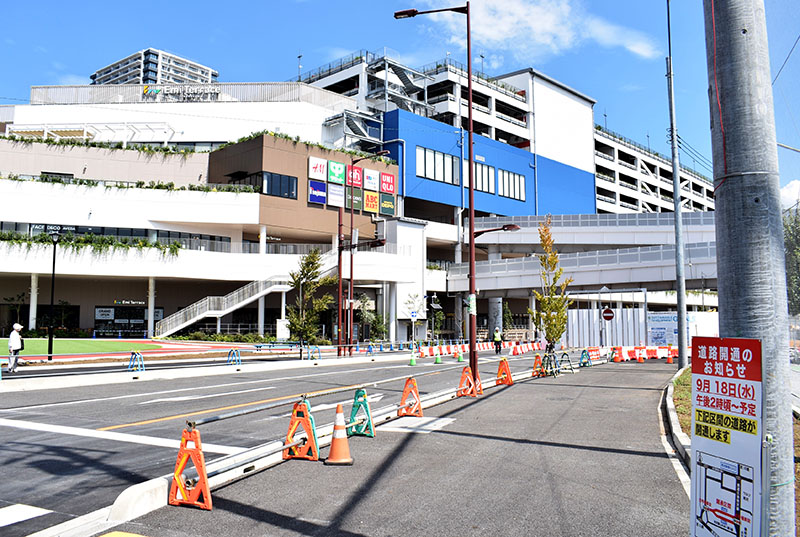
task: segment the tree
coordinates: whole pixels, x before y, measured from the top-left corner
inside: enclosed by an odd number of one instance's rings
[[[317,297],[317,291],[320,287],[334,285],[338,281],[336,276],[329,276],[320,278],[321,266],[321,258],[319,249],[314,249],[301,258],[298,270],[290,273],[290,283],[297,292],[297,298],[294,305],[289,306],[287,314],[289,322],[289,327],[292,337],[302,342],[317,343],[320,326],[319,319],[321,313],[327,309],[333,301],[332,295],[327,293]]]
[[[784,231],[785,260],[788,298],[788,308],[790,316],[800,314],[800,207],[796,206],[783,215]]]
[[[440,308],[438,309],[432,307],[432,331],[431,335],[434,340],[437,333],[441,333],[444,325],[445,315],[444,311]],[[431,298],[432,304],[440,305],[439,297],[434,294]]]
[[[22,308],[26,300],[27,296],[27,292],[23,292],[14,296],[4,297],[3,298],[4,301],[10,304],[11,313],[13,318],[14,322],[20,323],[20,319]]]
[[[550,229],[551,219],[549,214],[545,221],[539,224],[539,237],[544,253],[538,256],[541,268],[542,292],[533,289],[534,295],[539,304],[538,310],[534,311],[528,309],[528,313],[533,316],[535,325],[543,333],[547,343],[547,352],[554,352],[556,343],[563,335],[566,329],[568,316],[567,311],[572,302],[566,295],[566,288],[574,279],[566,278],[559,283],[563,275],[563,269],[559,267],[559,258]]]
[[[356,310],[358,321],[364,326],[370,326],[370,339],[379,340],[384,339],[387,331],[386,325],[383,316],[372,310],[368,309],[370,299],[367,294],[363,293],[358,296],[358,305]]]
[[[509,305],[507,301],[503,301],[503,322],[502,320],[503,327],[503,331],[504,333],[512,328],[513,324],[513,318],[511,310]]]

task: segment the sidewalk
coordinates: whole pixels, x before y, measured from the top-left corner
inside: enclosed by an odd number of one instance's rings
[[[578,374],[519,382],[513,386],[494,389],[477,399],[461,398],[424,411],[426,418],[415,418],[418,426],[434,416],[443,419],[427,425],[438,429],[428,434],[392,431],[402,425],[400,419],[378,428],[376,438],[351,437],[349,443],[355,463],[352,467],[328,467],[319,462],[290,461],[213,492],[213,512],[174,507],[164,508],[115,529],[151,536],[288,535],[386,535],[399,536],[438,535],[659,536],[685,536],[688,529],[689,501],[661,441],[658,405],[663,389],[677,368],[657,360],[640,364],[627,362],[583,369]]]

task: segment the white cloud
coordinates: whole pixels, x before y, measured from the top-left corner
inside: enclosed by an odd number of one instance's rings
[[[654,40],[642,32],[614,24],[589,13],[584,9],[582,0],[473,0],[471,7],[471,20],[473,47],[477,44],[497,52],[506,52],[522,62],[529,64],[577,49],[584,45],[593,44],[608,48],[622,48],[639,58],[650,59],[658,56],[659,52]],[[431,19],[444,26],[449,35],[448,42],[465,48],[465,23],[463,15],[451,13],[431,14]],[[427,4],[433,8],[449,7],[451,0],[427,0]]]
[[[780,195],[781,193],[781,203],[783,210],[792,207],[800,201],[800,180],[793,180],[781,188]]]

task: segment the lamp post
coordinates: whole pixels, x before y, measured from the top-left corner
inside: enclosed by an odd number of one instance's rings
[[[49,326],[48,333],[48,361],[52,361],[53,351],[53,343],[54,321],[55,314],[54,309],[54,299],[55,277],[56,256],[57,244],[61,236],[59,230],[53,230],[48,233],[53,243],[53,254],[52,265],[51,282]]]
[[[353,258],[357,244],[357,234],[354,230],[354,200],[355,182],[353,179],[353,172],[355,164],[362,161],[389,154],[389,150],[381,150],[371,155],[357,158],[351,158],[350,169],[346,171],[346,179],[345,184],[350,181],[351,194],[350,199],[350,244],[348,248],[343,245],[344,239],[342,228],[342,213],[343,209],[340,208],[339,228],[339,272],[340,276],[339,281],[339,310],[340,314],[339,333],[337,355],[341,355],[341,349],[342,341],[341,332],[342,328],[341,323],[341,305],[342,301],[341,264],[342,251],[346,248],[350,250],[350,269],[348,289],[348,313],[346,325],[347,334],[346,341],[349,354],[352,355],[353,307]],[[362,205],[363,203],[363,176],[362,178]]]
[[[477,330],[477,315],[475,273],[475,241],[474,218],[474,168],[473,127],[471,36],[469,0],[465,5],[455,7],[422,11],[411,9],[398,11],[393,14],[396,19],[412,18],[418,15],[448,11],[465,14],[466,16],[468,84],[468,132],[469,158],[468,165],[469,183],[468,187],[469,195],[469,299],[468,305],[469,325],[469,360],[474,382],[477,382],[477,352],[476,348]]]

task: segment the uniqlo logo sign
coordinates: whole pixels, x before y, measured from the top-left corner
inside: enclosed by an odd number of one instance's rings
[[[393,174],[381,173],[380,176],[380,191],[385,193],[392,194],[396,193],[395,177]]]
[[[347,186],[354,186],[357,188],[361,188],[363,185],[363,169],[361,168],[348,165],[347,168]]]

